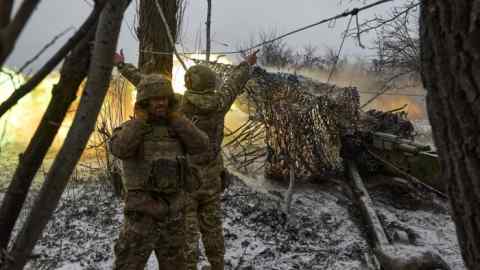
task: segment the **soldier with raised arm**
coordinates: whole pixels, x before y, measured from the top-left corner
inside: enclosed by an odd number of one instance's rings
[[[186,234],[187,244],[186,249],[187,269],[191,270],[196,269],[198,254],[197,244],[199,239],[199,232],[201,233],[204,246],[212,270],[223,270],[225,253],[220,196],[225,187],[225,178],[223,160],[221,154],[221,146],[224,136],[224,118],[234,101],[243,91],[245,85],[250,78],[251,68],[256,62],[256,55],[252,54],[243,62],[236,66],[224,84],[220,88],[216,84],[216,74],[208,67],[204,65],[197,65],[189,68],[185,75],[185,85],[187,89],[181,103],[180,110],[202,130],[208,135],[210,143],[210,150],[204,153],[204,160],[210,160],[197,174],[201,179],[201,184],[199,189],[188,196],[186,216]],[[134,84],[142,75],[132,64],[119,64],[119,71],[130,81]],[[123,55],[119,54],[119,59],[123,59]]]

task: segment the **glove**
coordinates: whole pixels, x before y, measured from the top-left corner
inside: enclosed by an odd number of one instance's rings
[[[171,111],[173,112],[169,112],[167,116],[167,120],[169,124],[173,125],[177,123],[183,118],[183,114],[177,111]]]

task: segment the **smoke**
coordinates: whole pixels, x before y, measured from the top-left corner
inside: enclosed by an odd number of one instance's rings
[[[347,87],[354,86],[359,90],[360,96],[360,104],[362,105],[367,102],[385,87],[385,79],[381,78],[368,70],[365,66],[360,63],[344,64],[341,69],[337,70],[331,75],[329,70],[313,69],[308,69],[304,68],[300,69],[288,68],[281,69],[277,68],[265,67],[270,72],[285,72],[300,75],[317,81],[326,82],[342,87]],[[403,110],[407,113],[410,120],[426,120],[427,116],[425,98],[425,91],[419,82],[408,79],[402,79],[389,84],[392,89],[388,90],[385,94],[378,97],[362,109],[365,111],[372,109],[388,111],[400,108],[406,105]]]
[[[58,73],[54,73],[45,79],[28,95],[23,98],[11,109],[4,115],[0,118],[0,145],[2,151],[18,151],[28,143],[38,125],[51,97],[51,90],[54,84],[58,82],[59,77]],[[4,68],[0,76],[0,103],[5,100],[21,85],[26,81],[25,76],[19,75],[12,71]]]
[[[0,150],[3,155],[6,151],[11,155],[15,155],[24,151],[40,121],[50,100],[52,87],[59,81],[59,73],[52,73],[31,93],[25,97],[5,115],[0,120]],[[409,82],[405,82],[397,88],[388,91],[386,95],[382,95],[366,106],[364,110],[374,109],[386,111],[396,109],[407,104],[404,110],[408,113],[409,119],[414,120],[423,120],[427,118],[425,106],[424,91],[420,86],[408,87]],[[360,91],[361,105],[372,98],[376,92],[383,87],[379,79],[361,66],[348,63],[330,77],[330,83],[340,86],[356,86]],[[115,115],[113,111],[121,108],[123,119],[116,118],[115,123],[119,123],[132,115],[133,103],[135,96],[135,88],[128,83],[125,90],[128,95],[120,107],[113,102],[108,100],[115,97],[108,97],[102,111],[102,115]],[[8,98],[13,91],[26,81],[26,77],[5,68],[0,74],[0,102]],[[248,115],[245,111],[245,105],[241,102],[236,102],[226,117],[226,126],[231,130],[236,129],[248,120]],[[76,99],[70,108],[66,118],[62,124],[49,153],[54,154],[60,148],[72,122],[75,111],[78,105],[79,99]],[[324,82],[328,80],[330,72],[318,69],[299,69],[287,68],[283,69],[267,68],[268,72],[286,72],[304,76],[316,80]],[[173,80],[173,86],[176,93],[183,93],[185,89],[184,84],[184,78],[185,70],[179,65],[178,61],[174,61]],[[218,58],[220,62],[227,64],[233,63],[226,58],[213,55],[212,59]],[[204,59],[204,55],[192,55],[191,58]],[[189,67],[195,64],[188,58],[186,62]],[[112,88],[119,85],[112,81]],[[109,90],[110,95],[116,91]]]

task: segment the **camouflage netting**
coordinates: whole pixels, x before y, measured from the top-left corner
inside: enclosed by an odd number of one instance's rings
[[[237,136],[225,146],[235,153],[232,157],[237,167],[248,166],[263,156],[265,163],[265,175],[273,178],[283,178],[289,175],[289,168],[292,161],[295,167],[295,174],[297,178],[323,177],[338,173],[342,168],[342,161],[340,157],[340,136],[345,132],[354,128],[359,116],[359,96],[356,88],[352,87],[339,88],[332,85],[311,80],[301,76],[282,73],[270,73],[261,68],[255,67],[252,78],[246,86],[246,97],[248,102],[253,108],[250,112],[249,122],[237,130],[226,134]],[[209,64],[219,75],[220,84],[226,79],[233,66],[220,64]],[[264,141],[259,145],[259,139]]]

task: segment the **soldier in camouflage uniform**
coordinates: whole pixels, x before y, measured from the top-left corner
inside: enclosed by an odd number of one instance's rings
[[[216,75],[209,67],[202,65],[197,65],[190,68],[185,75],[185,84],[187,89],[182,100],[181,109],[189,119],[195,122],[196,126],[208,134],[210,142],[210,150],[204,154],[204,159],[211,161],[198,173],[202,179],[200,189],[190,194],[187,204],[186,217],[186,231],[187,247],[186,251],[187,269],[192,270],[197,269],[198,250],[197,245],[199,238],[199,231],[201,232],[206,254],[213,270],[224,270],[224,255],[225,251],[222,221],[220,196],[224,189],[224,168],[221,153],[221,146],[224,136],[224,118],[237,96],[241,94],[246,83],[250,77],[251,66],[256,63],[256,57],[253,53],[243,62],[235,68],[230,76],[220,89],[216,89]],[[142,75],[132,64],[124,64],[119,71],[134,85]]]
[[[113,269],[118,270],[143,270],[150,255],[154,250],[161,270],[179,270],[186,269],[184,249],[185,243],[185,213],[186,193],[198,188],[189,173],[190,162],[194,163],[199,154],[209,150],[208,137],[180,113],[172,111],[176,104],[170,82],[160,75],[153,74],[144,76],[139,80],[134,119],[127,121],[114,130],[110,143],[111,153],[122,160],[124,186],[126,191],[124,214],[125,218],[123,226],[114,248],[115,258]]]
[[[225,178],[223,160],[221,154],[221,146],[224,136],[224,118],[237,96],[243,92],[244,87],[250,76],[251,66],[256,63],[256,55],[247,56],[247,60],[236,67],[221,88],[216,88],[216,75],[211,69],[203,65],[197,65],[190,68],[185,75],[185,84],[187,88],[182,101],[181,109],[187,117],[193,120],[199,128],[208,134],[210,142],[210,151],[208,155],[211,161],[203,172],[202,183],[200,189],[189,196],[186,215],[187,227],[187,248],[186,253],[188,270],[195,270],[198,258],[197,245],[200,231],[208,260],[212,270],[224,270],[224,241],[220,197],[225,187]]]

